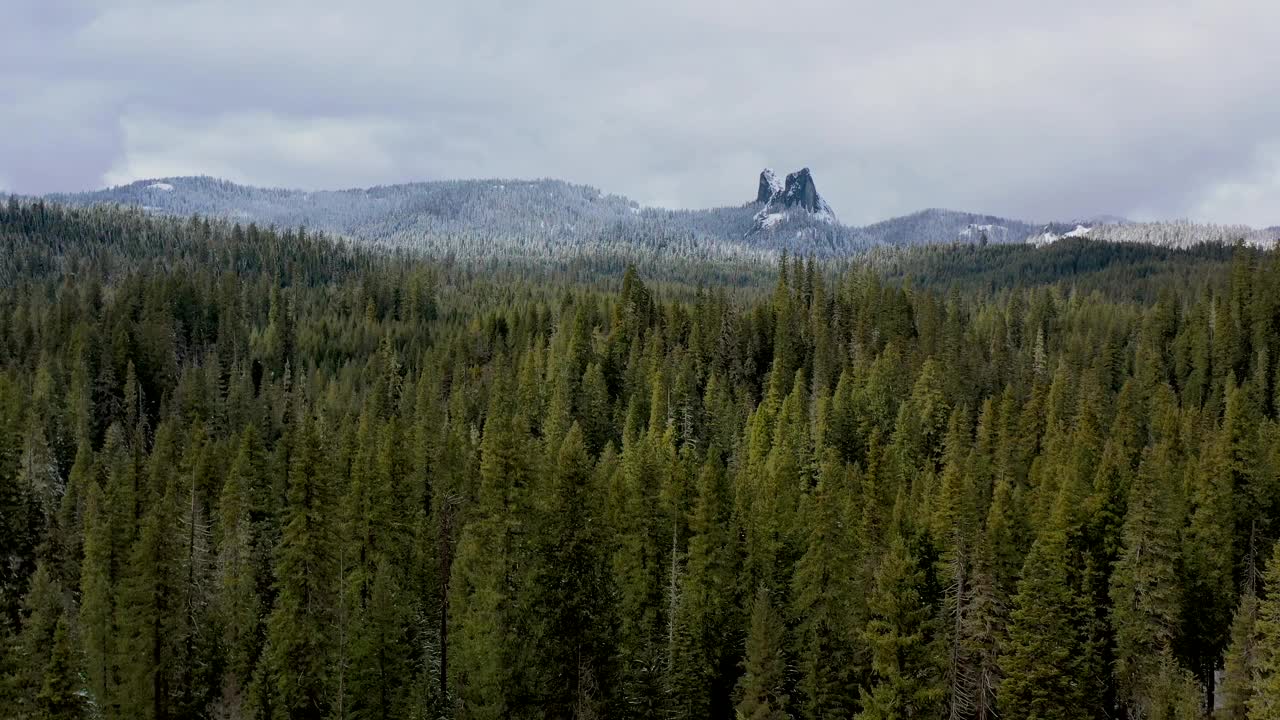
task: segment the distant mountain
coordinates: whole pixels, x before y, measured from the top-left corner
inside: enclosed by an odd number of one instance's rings
[[[781,252],[825,257],[850,255],[866,249],[865,240],[854,230],[830,221],[818,228],[790,234],[751,234],[758,204],[700,210],[674,210],[642,207],[629,199],[557,180],[470,180],[425,182],[360,189],[315,192],[246,186],[208,177],[173,177],[145,180],[96,192],[50,195],[47,199],[78,206],[107,203],[137,206],[158,213],[184,216],[197,214],[280,227],[302,227],[380,244],[421,249],[438,255],[563,257],[587,252],[625,248],[632,252],[660,252],[700,258],[733,257],[772,257]],[[798,201],[813,203],[813,196],[793,183]]]
[[[320,192],[247,186],[208,177],[177,177],[150,179],[94,192],[48,195],[47,199],[78,206],[106,203],[137,206],[156,213],[182,216],[201,215],[277,227],[303,227],[366,242],[420,250],[440,256],[570,258],[586,253],[663,254],[697,259],[774,257],[780,253],[822,257],[847,257],[873,248],[962,243],[1048,243],[1062,237],[1080,235],[1096,239],[1183,247],[1203,241],[1275,243],[1277,228],[1259,232],[1242,226],[1207,226],[1184,223],[1130,223],[1119,218],[1097,218],[1077,223],[1036,224],[993,216],[933,208],[860,227],[844,226],[818,191],[812,172],[806,167],[780,180],[770,169],[760,173],[754,200],[738,206],[695,210],[673,210],[641,206],[628,198],[557,180],[511,180],[503,179],[436,181]]]
[[[874,240],[875,245],[907,246],[950,243],[981,243],[984,236],[989,243],[1003,243],[1022,242],[1036,227],[1021,221],[986,215],[933,208],[873,224],[860,229],[865,236]]]
[[[1277,243],[1278,234],[1273,228],[1257,230],[1245,225],[1222,225],[1198,223],[1188,221],[1136,222],[1125,221],[1116,223],[1098,223],[1090,225],[1075,223],[1071,229],[1067,229],[1071,224],[1051,223],[1027,238],[1028,242],[1040,246],[1048,245],[1065,238],[1086,238],[1103,242],[1134,243],[1179,249],[1183,249],[1206,243],[1231,244],[1238,242],[1261,247],[1269,247]]]

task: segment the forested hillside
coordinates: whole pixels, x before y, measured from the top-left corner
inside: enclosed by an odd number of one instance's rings
[[[897,247],[957,241],[1023,242],[1035,227],[1015,220],[935,209],[856,228],[837,224],[830,210],[819,219],[804,212],[790,214],[787,221],[762,230],[752,217],[767,210],[763,201],[710,209],[676,210],[646,207],[592,187],[553,180],[467,180],[424,182],[359,189],[311,192],[247,186],[207,177],[178,177],[143,181],[95,192],[52,195],[49,199],[76,206],[113,204],[181,217],[197,214],[268,227],[296,228],[301,226],[381,245],[424,251],[439,257],[515,259],[526,264],[547,259],[557,261],[587,253],[646,253],[687,261],[776,259],[782,251],[825,258],[848,257],[880,245]]]
[[[0,214],[0,715],[16,718],[1118,718],[1267,718],[1280,712],[1280,393],[1280,253],[1242,246],[1150,251],[1080,240],[1044,248],[935,248],[838,267],[800,258],[730,265],[621,254],[534,267],[497,259],[447,262],[314,236],[111,209],[73,210],[12,200]]]

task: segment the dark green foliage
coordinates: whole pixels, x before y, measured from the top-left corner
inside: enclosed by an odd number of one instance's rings
[[[39,693],[36,695],[37,717],[47,720],[77,720],[85,715],[84,701],[79,692],[79,679],[75,672],[75,661],[69,637],[68,623],[65,618],[59,618],[51,642],[49,662],[45,668]]]
[[[740,698],[736,707],[737,717],[752,720],[780,720],[791,716],[789,709],[791,699],[788,693],[790,675],[785,626],[775,607],[769,590],[762,586],[755,594],[750,616],[750,626],[746,639],[743,673],[738,690]]]
[[[862,690],[862,710],[858,717],[864,720],[888,720],[892,718],[929,718],[938,716],[944,700],[944,694],[939,655],[935,647],[933,611],[926,604],[922,593],[924,580],[902,538],[895,532],[875,576],[875,585],[868,599],[868,619],[862,634],[871,656],[871,678],[869,686]]]
[[[0,212],[0,714],[21,718],[773,718],[1193,718],[1221,688],[1228,718],[1274,716],[1276,567],[1258,571],[1280,528],[1280,429],[1275,357],[1280,350],[1280,261],[1274,251],[1208,245],[1184,251],[1073,240],[1037,247],[935,247],[873,256],[844,267],[796,258],[735,269],[707,262],[596,258],[557,265],[438,260],[329,240],[304,231],[161,219],[116,208],[73,210],[15,201]]]
[[[1276,543],[1272,556],[1267,562],[1262,584],[1268,595],[1257,608],[1255,658],[1253,662],[1253,691],[1247,700],[1248,720],[1275,720],[1280,717],[1280,590],[1280,543]]]
[[[1065,720],[1082,717],[1082,710],[1091,699],[1087,696],[1089,651],[1086,638],[1082,637],[1088,610],[1085,599],[1070,586],[1068,553],[1062,531],[1048,530],[1037,539],[1028,556],[1012,607],[1007,642],[1002,652],[1000,667],[1004,679],[998,697],[1000,710],[1013,716],[1049,720]]]

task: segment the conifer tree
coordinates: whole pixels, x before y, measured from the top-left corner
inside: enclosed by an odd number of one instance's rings
[[[334,541],[332,519],[334,497],[318,431],[312,418],[302,416],[288,471],[288,495],[283,532],[275,556],[276,600],[267,622],[267,646],[265,662],[273,693],[271,704],[275,717],[293,720],[317,720],[327,713],[333,693],[328,684],[333,641],[330,635],[335,603],[336,568],[332,566]]]
[[[506,641],[509,626],[506,609],[509,602],[505,585],[507,556],[501,520],[483,517],[468,523],[462,532],[452,569],[449,640],[451,644],[449,670],[454,693],[457,698],[457,716],[466,720],[495,720],[508,715],[506,692],[508,681]]]
[[[215,562],[214,611],[222,632],[221,643],[226,665],[225,675],[221,682],[222,702],[232,714],[242,700],[244,689],[248,686],[258,651],[261,608],[256,565],[253,556],[255,541],[252,517],[252,494],[260,482],[256,466],[258,461],[255,432],[251,426],[242,433],[239,448],[224,483],[220,497],[218,534],[220,538],[218,554]]]
[[[762,586],[757,591],[752,605],[743,666],[743,675],[738,684],[739,701],[736,706],[737,717],[749,720],[783,720],[790,717],[790,697],[788,692],[790,669],[786,649],[786,633],[784,621],[773,605],[770,592]]]
[[[663,550],[671,535],[663,532],[660,498],[661,471],[654,434],[645,432],[630,440],[626,438],[610,501],[610,524],[616,537],[611,565],[617,587],[620,624],[618,643],[622,695],[629,709],[641,715],[661,699],[663,682],[662,670],[666,648],[665,638],[664,591],[667,587],[670,558],[664,556]]]
[[[876,574],[875,584],[868,599],[869,618],[863,630],[863,637],[871,652],[871,682],[862,692],[860,720],[878,720],[936,717],[941,710],[945,690],[934,647],[934,632],[931,608],[926,605],[921,594],[921,574],[901,535],[894,531]]]
[[[172,654],[170,645],[180,612],[174,586],[178,573],[171,544],[175,531],[169,524],[174,518],[174,509],[157,499],[144,517],[139,536],[133,547],[121,581],[121,600],[117,609],[117,625],[121,647],[121,710],[124,717],[165,718],[170,706],[168,675],[179,659]]]
[[[603,509],[592,493],[591,466],[581,428],[574,422],[561,442],[544,496],[534,500],[540,505],[534,526],[526,606],[536,629],[527,651],[520,656],[538,680],[534,691],[534,713],[569,717],[582,710],[598,713],[605,708],[601,689],[612,684],[613,624],[612,589],[608,572],[608,558],[603,552]]]
[[[84,527],[84,560],[82,564],[80,596],[79,624],[90,701],[105,715],[111,714],[115,698],[115,657],[117,640],[111,576],[110,527],[100,488],[96,483],[90,485],[87,494]]]
[[[84,704],[79,692],[79,680],[75,672],[75,666],[68,624],[65,617],[59,617],[51,642],[49,661],[43,672],[42,683],[36,701],[41,720],[78,720],[84,716]]]
[[[802,717],[816,719],[849,714],[854,703],[848,689],[853,685],[857,662],[854,637],[861,618],[849,572],[856,550],[850,546],[846,514],[850,506],[844,469],[838,460],[829,459],[824,465],[807,520],[809,535],[806,551],[797,563],[792,584],[792,610],[795,621],[795,652],[798,674],[796,703]]]
[[[1280,543],[1275,543],[1272,555],[1266,566],[1263,577],[1263,584],[1267,595],[1259,604],[1256,625],[1257,637],[1253,692],[1247,702],[1248,710],[1248,720],[1280,720],[1280,591]]]
[[[1255,588],[1247,587],[1234,616],[1231,631],[1231,641],[1224,659],[1224,685],[1222,689],[1224,698],[1223,717],[1227,720],[1246,720],[1249,702],[1254,692],[1253,685],[1256,668],[1258,640],[1257,625],[1259,610],[1259,602]]]
[[[370,595],[355,624],[349,687],[349,712],[351,718],[389,720],[406,716],[409,711],[409,684],[414,678],[412,671],[412,650],[409,640],[409,607],[394,576],[394,571],[389,561],[383,559],[378,563],[371,581]]]
[[[45,681],[46,668],[52,668],[53,659],[51,653],[55,643],[55,630],[60,623],[65,621],[61,586],[44,562],[38,564],[30,579],[30,587],[23,601],[24,615],[20,630],[4,648],[0,658],[4,663],[3,670],[9,677],[0,676],[0,697],[10,708],[10,712],[19,720],[38,717],[37,697]],[[73,656],[67,658],[68,666],[58,671],[74,674],[78,671]],[[62,642],[70,642],[65,636]]]
[[[512,627],[510,590],[507,582],[514,564],[513,523],[509,512],[521,502],[534,474],[528,439],[513,415],[501,386],[497,386],[490,405],[481,446],[480,485],[474,518],[463,529],[452,570],[450,612],[451,669],[460,718],[473,719],[505,717],[511,710],[507,694],[511,683],[509,633]]]
[[[1189,513],[1188,526],[1184,533],[1184,559],[1182,580],[1186,610],[1183,631],[1191,667],[1208,691],[1212,691],[1212,675],[1226,642],[1231,610],[1235,604],[1231,573],[1237,558],[1233,550],[1235,519],[1233,510],[1236,474],[1233,470],[1232,447],[1229,433],[1220,428],[1208,436],[1197,468],[1192,470],[1188,494]],[[1227,393],[1229,398],[1239,391],[1228,386]]]
[[[1172,505],[1168,490],[1160,484],[1173,474],[1168,445],[1163,443],[1153,450],[1146,452],[1129,496],[1128,510],[1123,529],[1123,546],[1111,579],[1112,625],[1116,634],[1116,672],[1124,703],[1133,717],[1152,717],[1161,701],[1162,684],[1175,672],[1174,659],[1175,641],[1182,609],[1177,585],[1178,545],[1178,514]]]
[[[1081,636],[1083,613],[1082,600],[1070,583],[1065,532],[1046,529],[1036,541],[1027,557],[1010,615],[1007,640],[1001,654],[1000,668],[1003,679],[998,696],[999,712],[1003,715],[1051,720],[1067,720],[1081,717],[1081,710],[1086,704],[1088,649]]]
[[[690,522],[691,536],[688,543],[688,557],[676,611],[673,659],[669,674],[673,716],[682,718],[723,717],[730,713],[730,695],[737,672],[735,667],[737,656],[733,640],[742,633],[734,624],[742,619],[737,612],[733,587],[737,562],[734,550],[731,498],[725,468],[713,457],[703,468],[699,476],[698,495]]]

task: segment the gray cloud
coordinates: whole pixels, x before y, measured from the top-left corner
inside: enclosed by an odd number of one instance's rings
[[[591,184],[652,204],[689,207],[736,204],[752,197],[758,168],[812,166],[821,189],[845,221],[866,222],[932,205],[1041,220],[1107,213],[1262,224],[1280,223],[1280,46],[1269,36],[1280,23],[1280,5],[1272,0],[1042,3],[846,2],[569,2],[347,2],[343,0],[17,0],[0,29],[0,182],[19,192],[86,189],[153,176],[206,173],[257,184],[318,188],[455,177],[557,177]]]

